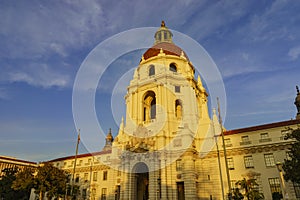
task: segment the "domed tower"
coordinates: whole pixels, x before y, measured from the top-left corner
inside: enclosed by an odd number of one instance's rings
[[[296,86],[297,94],[297,96],[296,96],[294,104],[296,105],[297,111],[296,119],[300,119],[300,94],[298,86]]]
[[[144,194],[148,199],[157,199],[158,192],[161,199],[170,199],[176,196],[180,196],[186,199],[197,199],[195,180],[196,169],[195,167],[196,163],[200,162],[199,153],[202,144],[209,131],[212,122],[208,114],[207,99],[208,95],[203,85],[199,76],[195,80],[195,69],[184,50],[174,44],[172,32],[167,27],[163,21],[160,27],[154,35],[154,43],[152,47],[145,51],[129,85],[125,96],[126,106],[126,117],[120,125],[119,132],[113,143],[113,154],[118,155],[122,160],[119,167],[127,172],[124,182],[125,191],[121,195],[121,199],[143,199]],[[182,172],[177,172],[179,161],[183,163]],[[175,189],[177,184],[178,191],[167,189],[174,186]]]

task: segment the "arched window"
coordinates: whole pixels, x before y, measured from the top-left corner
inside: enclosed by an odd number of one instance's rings
[[[172,62],[169,66],[169,70],[173,72],[177,72],[177,68],[175,64],[173,63]]]
[[[175,115],[177,119],[182,119],[182,101],[177,99],[175,102]]]
[[[154,65],[150,65],[149,70],[149,76],[155,75],[155,66]]]
[[[156,100],[155,93],[152,91],[148,91],[145,96],[143,102],[143,108],[144,106],[143,113],[143,121],[148,122],[152,119],[155,119],[156,117]]]

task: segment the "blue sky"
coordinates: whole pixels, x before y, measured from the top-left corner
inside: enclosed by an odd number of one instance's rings
[[[75,150],[76,132],[72,111],[72,90],[77,71],[89,52],[106,39],[121,32],[134,28],[160,26],[161,20],[165,20],[168,27],[191,37],[201,44],[214,60],[223,78],[227,97],[227,114],[225,120],[225,128],[231,129],[291,119],[295,117],[296,109],[293,105],[296,93],[295,85],[300,85],[300,13],[300,2],[287,0],[267,1],[194,1],[190,0],[180,1],[132,1],[33,1],[2,0],[0,4],[0,135],[0,154],[36,161],[40,161],[73,154]],[[114,134],[118,131],[118,124],[114,121],[110,107],[111,89],[117,82],[112,78],[116,71],[125,71],[138,64],[142,51],[138,51],[124,55],[113,63],[105,73],[103,81],[108,86],[99,88],[96,95],[96,102],[104,102],[104,106],[96,105],[98,118],[105,132],[111,127]],[[99,149],[103,144],[103,138],[99,135]],[[80,152],[84,152],[85,148],[81,145]]]

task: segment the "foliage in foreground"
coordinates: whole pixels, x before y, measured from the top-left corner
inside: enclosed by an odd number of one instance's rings
[[[285,139],[292,139],[295,141],[291,146],[289,149],[289,159],[285,159],[284,163],[283,164],[283,169],[285,173],[284,176],[285,180],[294,182],[295,183],[299,183],[300,185],[300,128],[293,130],[288,134],[285,137]]]
[[[17,168],[7,168],[3,170],[4,175],[0,177],[0,192],[1,196],[4,200],[9,199],[16,199],[20,200],[25,199],[29,199],[31,188],[34,188],[36,193],[41,197],[38,198],[42,199],[45,195],[50,199],[53,197],[62,197],[65,193],[66,190],[67,176],[66,172],[53,166],[51,163],[45,163],[37,168],[36,172],[31,168],[27,168],[20,170]]]

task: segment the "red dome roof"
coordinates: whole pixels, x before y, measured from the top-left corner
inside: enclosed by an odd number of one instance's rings
[[[170,55],[181,56],[181,52],[183,52],[185,57],[189,60],[188,57],[184,51],[179,47],[172,43],[166,42],[162,42],[153,46],[146,51],[143,55],[144,59],[146,60],[152,57],[157,56],[160,52],[160,50],[161,48],[166,55]]]

